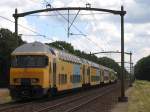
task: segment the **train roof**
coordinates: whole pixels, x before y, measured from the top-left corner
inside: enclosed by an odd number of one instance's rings
[[[88,61],[89,60],[83,59],[85,58],[80,58],[83,64],[89,64]]]
[[[82,63],[81,59],[74,55],[67,53],[63,51],[59,51],[58,53],[58,57],[63,60],[77,63]]]
[[[15,49],[12,53],[12,55],[17,54],[33,53],[41,53],[50,54],[54,55],[60,59],[67,61],[78,63],[82,63],[81,59],[76,56],[73,55],[63,51],[57,49],[44,44],[39,42],[35,42],[31,43],[27,43],[22,45]]]
[[[99,68],[99,64],[96,63],[91,61],[88,61],[88,62],[92,67]]]
[[[100,64],[100,68],[104,69],[105,70],[115,72],[114,70],[105,66],[101,65]]]
[[[82,63],[84,64],[88,64],[93,67],[98,68],[99,68],[99,64],[96,63],[85,59],[83,58],[81,58]]]
[[[29,53],[34,53],[32,52],[37,53],[52,53],[52,50],[49,48],[50,47],[42,43],[38,42],[34,42],[32,43],[27,43],[20,46],[15,49],[12,53],[13,54],[11,55],[16,54],[20,53],[18,54]]]

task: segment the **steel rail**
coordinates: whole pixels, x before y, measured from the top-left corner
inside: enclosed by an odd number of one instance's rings
[[[33,102],[29,102],[25,103],[19,104],[10,105],[0,108],[0,112],[5,111],[11,109],[17,108],[23,106],[31,104],[33,104]]]
[[[76,98],[74,98],[68,101],[64,101],[60,103],[54,105],[48,106],[50,107],[43,108],[39,110],[33,111],[34,112],[41,112],[49,110],[53,110],[57,108],[55,107],[63,106],[64,104],[68,104],[73,102],[76,101],[81,100],[79,99],[84,98],[90,94],[93,95],[93,93],[91,94],[90,92],[88,95],[84,95]],[[103,89],[99,91],[104,91],[105,89],[112,88],[112,86],[107,86],[109,87],[101,88]],[[104,95],[106,93],[105,91]],[[114,85],[113,84],[113,86],[114,86]],[[110,92],[110,89],[109,90]],[[97,91],[96,92],[97,94]],[[100,97],[100,96],[99,95],[99,97]]]
[[[111,92],[111,91],[117,89],[115,88],[119,88],[117,87],[110,89],[95,97],[90,99],[85,102],[81,103],[81,104],[67,110],[64,112],[73,112],[80,109],[81,107],[97,99],[98,98],[103,96]]]

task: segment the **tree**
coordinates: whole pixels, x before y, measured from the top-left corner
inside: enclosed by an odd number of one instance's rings
[[[67,43],[64,41],[54,41],[56,42],[48,43],[46,44],[49,45],[58,49],[63,50],[72,54],[74,54],[74,48],[71,44]]]
[[[150,81],[150,55],[148,56],[143,58],[139,60],[136,64],[134,70],[135,68],[135,77],[138,79],[142,80],[146,80]]]
[[[11,62],[11,57],[10,55],[13,50],[20,45],[24,43],[19,35],[18,39],[17,37],[14,33],[13,34],[10,30],[1,28],[0,31],[0,70],[1,68],[0,76],[1,84],[3,80],[4,81],[6,86],[6,82],[8,85],[9,74],[9,70]]]

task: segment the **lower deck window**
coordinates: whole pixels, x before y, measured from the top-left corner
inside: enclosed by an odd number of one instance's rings
[[[70,81],[73,83],[80,83],[81,81],[81,76],[79,75],[71,75],[70,77]]]
[[[91,76],[91,81],[94,82],[101,80],[100,79],[100,77],[98,76]]]
[[[67,82],[67,75],[65,74],[59,74],[59,84],[66,84]]]

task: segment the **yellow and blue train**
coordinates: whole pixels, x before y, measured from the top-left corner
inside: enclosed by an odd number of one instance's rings
[[[68,53],[48,46],[42,43],[38,42],[34,42],[32,43],[28,43],[21,46],[15,49],[12,53],[12,65],[10,71],[10,88],[11,96],[14,98],[36,97],[47,95],[55,95],[56,93],[65,91],[72,90],[79,88],[86,88],[91,86],[95,86],[103,84],[114,83],[117,79],[116,73],[115,71],[111,69],[95,63]]]

